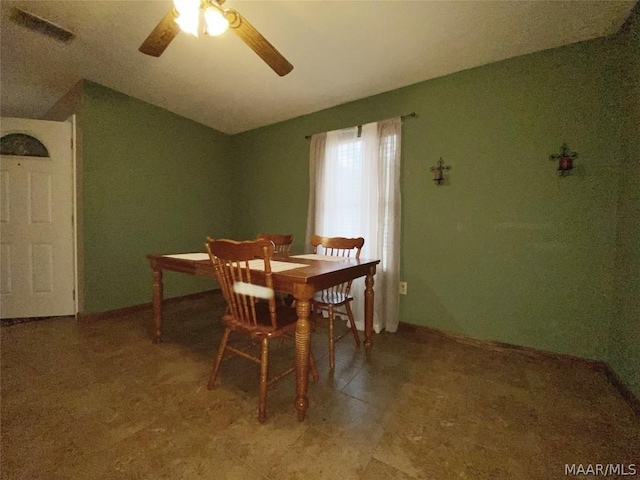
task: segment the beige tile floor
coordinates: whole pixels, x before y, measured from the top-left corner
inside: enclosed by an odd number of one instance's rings
[[[283,379],[269,393],[267,422],[257,422],[257,368],[238,356],[223,364],[216,390],[208,391],[205,386],[221,333],[218,319],[222,309],[219,297],[213,296],[172,304],[165,309],[165,343],[154,346],[149,338],[150,312],[80,323],[71,318],[51,319],[1,328],[1,426],[2,430],[1,479],[13,479],[171,479],[565,479],[565,464],[634,463],[640,471],[640,421],[603,374],[553,359],[533,359],[516,352],[497,352],[429,335],[416,336],[408,331],[374,336],[374,355],[368,362],[348,337],[338,343],[336,373],[328,375],[326,332],[320,329],[313,335],[313,348],[318,360],[321,380],[310,385],[310,407],[307,420],[299,424],[293,407],[294,377]],[[275,343],[271,355],[274,369],[292,361],[292,345]]]

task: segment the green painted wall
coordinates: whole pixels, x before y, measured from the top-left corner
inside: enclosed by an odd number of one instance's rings
[[[620,197],[618,213],[618,224],[617,291],[619,298],[619,308],[612,325],[610,365],[640,399],[640,7],[637,6],[628,26],[628,31],[621,37],[621,47],[626,55],[622,64],[623,82],[623,111],[622,166],[620,180]]]
[[[368,122],[416,111],[417,117],[404,122],[402,149],[402,187],[403,197],[402,278],[408,282],[408,295],[401,300],[401,321],[489,339],[603,360],[608,358],[610,328],[615,311],[614,268],[620,151],[620,53],[611,39],[602,39],[521,57],[432,80],[231,137],[241,190],[249,193],[240,233],[247,238],[262,230],[294,232],[297,248],[302,248],[306,220],[309,145],[304,135]],[[557,178],[555,164],[547,159],[566,141],[580,156],[576,169],[569,178]],[[430,179],[429,169],[441,156],[452,167],[448,184],[437,188]]]
[[[83,182],[86,312],[99,312],[150,301],[150,272],[144,255],[151,251],[201,250],[205,235],[252,238],[259,232],[294,233],[294,251],[302,251],[307,210],[309,144],[304,135],[416,112],[417,116],[404,122],[402,149],[403,232],[402,245],[402,278],[409,283],[408,295],[401,300],[401,321],[472,336],[607,361],[640,396],[640,329],[637,316],[640,309],[640,166],[638,84],[640,74],[637,24],[626,34],[533,54],[443,77],[231,137],[87,81],[82,103],[84,158]],[[212,288],[208,281],[168,272],[165,277],[166,298]],[[549,158],[565,142],[580,155],[571,176],[559,179]],[[441,157],[453,167],[444,186],[434,186],[429,169]],[[234,211],[230,200],[240,191],[243,201]]]
[[[151,302],[151,271],[144,255],[152,252],[167,253],[204,250],[205,236],[214,232],[230,236],[235,235],[233,215],[227,205],[231,189],[226,135],[143,102],[90,82],[86,82],[82,102],[83,170],[83,189],[85,313],[99,312]],[[165,298],[215,288],[211,281],[168,272],[165,276]]]

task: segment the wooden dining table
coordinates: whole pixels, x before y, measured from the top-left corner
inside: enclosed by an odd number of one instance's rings
[[[364,308],[365,339],[364,344],[367,357],[371,355],[372,345],[374,290],[374,277],[379,260],[375,260],[328,257],[313,254],[305,255],[290,255],[286,253],[276,253],[271,260],[282,262],[291,262],[303,266],[272,273],[273,290],[293,295],[296,300],[297,319],[295,335],[296,361],[296,395],[294,406],[298,413],[298,421],[304,421],[309,404],[308,395],[310,336],[310,325],[309,320],[311,301],[315,292],[361,277],[365,277]],[[158,343],[162,341],[163,271],[181,272],[192,275],[215,278],[212,262],[205,253],[191,253],[189,254],[151,254],[147,255],[153,273],[152,296],[154,319],[153,340]],[[264,272],[252,270],[252,277],[256,283],[264,282]]]

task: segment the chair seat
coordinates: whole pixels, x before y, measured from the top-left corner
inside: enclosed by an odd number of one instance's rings
[[[353,297],[349,295],[343,293],[330,290],[322,290],[324,291],[318,292],[314,295],[313,300],[315,303],[320,304],[332,305],[337,306],[342,305],[353,300]]]
[[[267,302],[258,302],[255,307],[256,309],[256,316],[258,324],[254,327],[248,327],[234,320],[233,316],[229,313],[225,313],[222,318],[224,324],[235,331],[243,332],[257,338],[269,338],[282,336],[290,333],[295,330],[297,315],[296,309],[282,305],[277,305],[276,310],[278,321],[278,328],[273,328],[270,317]]]

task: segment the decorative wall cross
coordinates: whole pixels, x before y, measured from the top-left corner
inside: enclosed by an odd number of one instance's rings
[[[561,147],[561,154],[554,154],[550,155],[549,159],[553,161],[558,161],[558,165],[557,174],[560,176],[567,176],[573,168],[573,160],[578,157],[578,153],[574,152],[570,152],[567,144],[563,143]]]
[[[451,166],[445,165],[441,157],[436,166],[429,168],[433,173],[433,180],[437,185],[441,185],[444,180],[443,171],[447,170],[447,171],[451,169]]]

